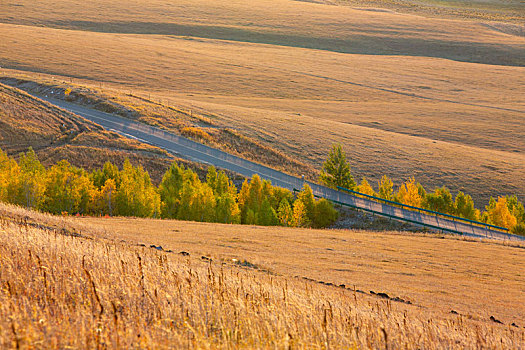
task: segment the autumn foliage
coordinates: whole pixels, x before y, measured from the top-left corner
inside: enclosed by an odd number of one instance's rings
[[[223,171],[217,172],[214,167],[210,167],[205,181],[201,181],[195,172],[175,163],[168,169],[158,187],[153,184],[148,173],[140,166],[133,166],[127,159],[121,169],[108,161],[102,168],[89,173],[63,160],[46,169],[40,162],[33,150],[29,149],[17,162],[0,150],[0,201],[16,204],[25,207],[57,214],[69,214],[147,217],[236,224],[246,224],[270,226],[275,225],[298,227],[326,227],[335,221],[338,214],[331,203],[325,200],[315,200],[310,188],[307,184],[296,198],[289,190],[273,186],[269,181],[263,180],[257,175],[245,181],[239,194],[236,187]]]
[[[437,188],[432,192],[427,192],[421,184],[417,182],[415,178],[411,177],[399,186],[397,192],[394,191],[394,182],[385,174],[378,183],[378,191],[374,190],[365,177],[357,187],[350,172],[350,166],[341,145],[334,145],[331,150],[321,172],[319,181],[326,186],[334,188],[341,187],[358,192],[365,195],[372,196],[414,207],[431,210],[437,212],[461,217],[469,220],[480,221],[490,224],[510,229],[513,233],[525,235],[525,212],[523,203],[519,202],[517,196],[501,196],[497,199],[491,198],[483,213],[475,207],[474,202],[471,196],[460,191],[453,197],[448,188],[444,187]]]
[[[525,235],[525,212],[523,203],[519,202],[516,196],[499,196],[497,199],[491,198],[488,206],[486,206],[484,213],[477,209],[471,196],[459,190],[454,198],[449,189],[445,187],[436,188],[433,192],[428,192],[412,177],[404,183],[400,185],[397,193],[393,191],[393,183],[388,177],[384,176],[378,184],[378,193],[374,192],[369,189],[363,193],[398,202],[403,204],[430,210],[437,212],[456,216],[476,221],[481,221],[490,224],[510,229],[514,233]]]

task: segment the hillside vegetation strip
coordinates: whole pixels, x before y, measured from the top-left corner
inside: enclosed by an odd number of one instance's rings
[[[224,171],[217,172],[214,167],[209,167],[205,182],[201,181],[196,172],[174,162],[163,176],[159,186],[154,185],[149,174],[142,166],[133,166],[127,158],[121,168],[107,161],[102,168],[89,172],[82,168],[74,167],[67,160],[62,160],[47,168],[43,166],[32,148],[20,155],[18,162],[0,150],[0,201],[6,202],[52,213],[69,215],[126,216],[163,218],[209,222],[253,224],[267,226],[278,225],[300,227],[327,227],[334,223],[338,215],[331,202],[325,199],[316,200],[310,187],[306,184],[296,198],[289,190],[273,186],[270,181],[260,179],[259,175],[254,175],[249,182],[245,179],[239,192],[233,182]]]
[[[16,156],[32,147],[45,165],[50,165],[64,159],[76,166],[92,169],[102,166],[108,160],[121,164],[126,157],[141,164],[151,171],[153,177],[159,182],[163,172],[175,158],[158,148],[123,137],[115,133],[105,130],[99,126],[79,116],[56,107],[34,97],[16,88],[0,84],[0,147],[10,155]]]

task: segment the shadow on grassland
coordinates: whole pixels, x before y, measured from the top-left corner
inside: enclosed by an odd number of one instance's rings
[[[342,53],[374,55],[401,55],[442,58],[465,62],[515,66],[525,66],[525,47],[513,47],[477,42],[455,42],[451,40],[444,40],[401,37],[395,33],[366,31],[368,34],[353,34],[340,38],[325,36],[307,36],[290,33],[277,32],[274,28],[272,32],[259,29],[206,25],[194,25],[170,23],[138,22],[105,22],[83,21],[56,21],[49,24],[54,28],[71,29],[106,33],[145,34],[184,36],[199,38],[225,40],[324,50]]]

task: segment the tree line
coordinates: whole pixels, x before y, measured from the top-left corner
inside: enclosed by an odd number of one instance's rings
[[[209,167],[205,182],[201,181],[195,172],[173,163],[164,175],[159,187],[153,184],[149,175],[141,166],[134,166],[126,159],[121,169],[108,161],[103,167],[91,172],[72,166],[69,162],[62,160],[47,168],[42,165],[32,148],[20,155],[18,162],[9,156],[0,149],[0,201],[6,202],[55,214],[73,214],[111,216],[127,216],[176,219],[194,221],[238,224],[273,225],[322,228],[330,225],[337,219],[338,213],[330,202],[324,199],[316,200],[308,184],[295,196],[288,190],[271,185],[270,181],[263,180],[255,174],[250,181],[245,180],[239,192],[224,171],[218,171],[213,167]]]
[[[153,184],[149,175],[141,166],[134,166],[126,159],[121,169],[108,161],[102,168],[91,172],[75,167],[64,159],[47,168],[42,165],[32,148],[20,155],[18,163],[0,149],[0,201],[57,214],[66,213],[70,214],[148,217],[222,223],[322,228],[330,225],[339,217],[331,202],[325,199],[316,200],[308,184],[295,196],[288,190],[273,185],[255,174],[249,182],[246,178],[239,191],[225,173],[210,166],[205,181],[201,181],[195,172],[175,163],[166,171],[158,187]],[[514,233],[525,235],[525,209],[516,196],[502,196],[491,198],[484,211],[477,209],[471,196],[460,191],[454,197],[448,188],[442,186],[429,193],[412,177],[398,187],[395,192],[393,181],[385,175],[378,182],[376,191],[364,176],[358,185],[351,174],[351,169],[341,145],[334,145],[320,173],[319,182],[333,188],[341,187],[403,204],[470,219],[508,228]]]
[[[319,180],[323,184],[331,188],[343,187],[354,191],[407,205],[435,211],[485,223],[508,228],[514,233],[525,235],[525,212],[524,205],[518,200],[517,196],[500,196],[496,199],[491,197],[489,202],[484,211],[477,209],[471,196],[459,191],[454,198],[449,189],[445,187],[436,188],[433,192],[427,192],[421,184],[412,177],[398,187],[397,191],[394,190],[394,183],[388,176],[384,175],[377,184],[377,191],[372,187],[364,176],[358,185],[352,176],[350,166],[341,145],[335,144],[332,148],[320,174]]]

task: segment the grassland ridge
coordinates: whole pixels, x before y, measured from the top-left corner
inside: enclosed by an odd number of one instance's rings
[[[381,35],[359,34],[355,33],[349,38],[337,38],[319,35],[315,37],[294,33],[278,32],[274,30],[254,29],[227,25],[223,26],[200,24],[189,24],[149,22],[121,22],[113,21],[109,22],[87,21],[54,21],[46,23],[46,27],[51,29],[75,32],[86,32],[125,35],[141,35],[164,36],[192,40],[207,39],[212,40],[276,46],[305,49],[327,51],[336,53],[360,55],[406,56],[448,59],[461,62],[521,67],[525,66],[520,54],[525,50],[517,45],[511,48],[494,43],[483,43],[472,40],[459,44],[450,40],[435,38],[431,40],[409,37],[398,36],[391,33]],[[433,50],[436,46],[441,47],[442,51]],[[388,48],[384,44],[385,40],[389,42]],[[22,25],[32,27],[26,23]],[[505,33],[499,29],[497,32]]]

